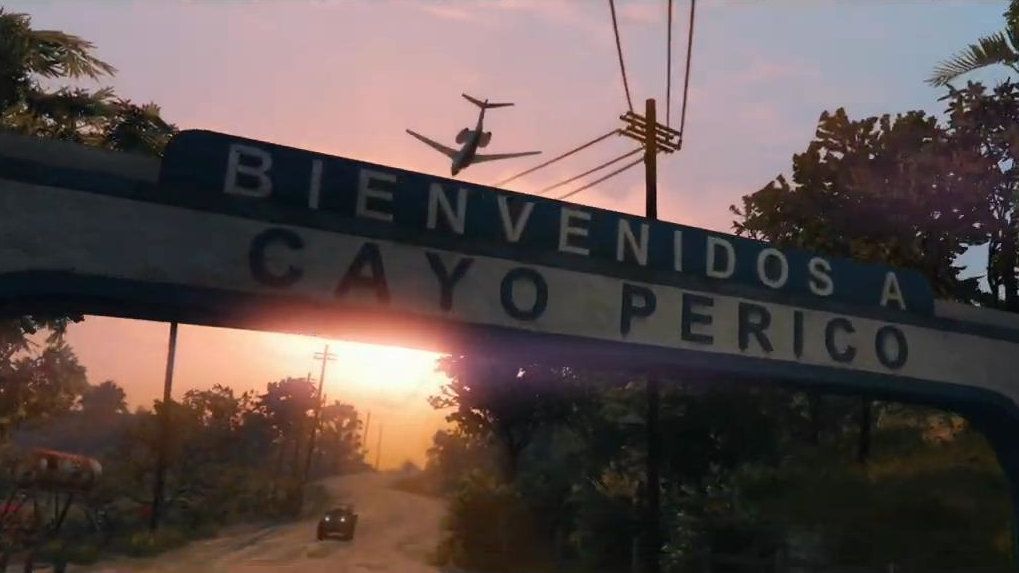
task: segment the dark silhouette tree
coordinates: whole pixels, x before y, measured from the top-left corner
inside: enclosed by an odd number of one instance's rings
[[[98,385],[92,385],[85,389],[80,399],[82,413],[92,418],[105,418],[128,413],[125,390],[112,380],[108,380]]]
[[[494,441],[502,450],[504,477],[509,481],[515,480],[520,456],[541,426],[566,421],[573,410],[573,399],[578,389],[578,381],[572,369],[532,364],[525,365],[483,357],[458,355],[441,358],[438,367],[451,379],[439,394],[428,399],[432,406],[438,409],[453,408],[446,420],[457,425],[459,431],[466,435]]]
[[[979,296],[976,278],[961,279],[957,258],[971,246],[986,243],[986,227],[990,220],[984,188],[996,179],[994,161],[980,153],[979,140],[954,137],[933,118],[918,111],[852,121],[841,107],[833,113],[822,113],[815,137],[804,152],[793,156],[792,181],[781,175],[758,191],[742,198],[742,205],[729,207],[737,217],[733,224],[736,233],[787,247],[798,247],[836,256],[915,269],[925,274],[939,296],[972,301]]]
[[[315,386],[306,378],[287,378],[276,382],[269,383],[265,392],[256,399],[256,410],[266,417],[274,430],[278,451],[276,475],[282,474],[286,459],[285,455],[289,449],[292,457],[290,474],[297,476],[300,472],[300,458],[303,430],[310,428],[311,414],[314,408],[317,395]]]
[[[949,88],[949,94],[942,98],[948,101],[948,129],[953,139],[978,148],[983,160],[973,166],[985,170],[979,186],[973,188],[973,193],[984,198],[989,216],[984,227],[988,251],[986,275],[991,294],[982,301],[989,306],[1001,307],[1012,312],[1019,312],[1019,243],[1019,224],[1016,217],[1017,198],[1019,194],[1019,166],[1016,161],[1019,156],[1019,84],[1008,80],[991,89],[977,83],[968,83],[964,89]]]
[[[954,131],[940,126],[935,118],[918,111],[852,121],[841,107],[833,113],[821,113],[815,137],[804,153],[794,155],[792,182],[781,175],[758,191],[742,198],[742,206],[729,208],[738,218],[733,224],[736,233],[788,247],[797,247],[836,256],[920,270],[928,279],[939,296],[965,301],[983,300],[976,277],[962,278],[957,258],[971,246],[987,243],[988,229],[994,226],[987,189],[994,189],[1001,175],[993,157],[984,152],[979,130]],[[872,405],[866,398],[860,405],[858,459],[865,463],[870,447]],[[819,424],[821,402],[817,396],[808,400],[810,418]],[[1006,238],[1016,236],[1005,229],[1000,235],[1012,254],[1016,249]]]

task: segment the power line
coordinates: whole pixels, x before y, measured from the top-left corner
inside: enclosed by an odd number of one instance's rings
[[[619,61],[625,93],[629,110],[633,112],[633,107],[628,84],[624,60],[621,45],[615,8],[614,4],[614,0],[609,0],[612,22]]]
[[[671,80],[672,76],[671,72],[672,52],[672,34],[673,0],[668,0],[667,5],[667,70],[666,77],[667,81],[666,92],[666,126],[671,126],[670,122],[671,114]]]
[[[557,199],[562,200],[581,192],[609,179],[643,162],[643,158],[639,158],[639,159],[596,180],[567,193],[557,198]]]
[[[684,130],[688,96],[689,81],[690,75],[693,37],[694,32],[695,10],[696,0],[690,0],[689,28],[685,75],[684,79],[683,98],[679,131],[682,137]]]
[[[611,136],[619,133],[618,128],[613,130],[556,157],[542,163],[494,184],[497,187],[504,185],[519,178],[529,174],[576,153],[601,141]]]
[[[671,103],[673,7],[673,0],[667,0],[667,49],[666,92],[666,126],[655,123],[655,142],[665,144],[663,151],[676,151],[681,147],[688,103],[694,29],[696,0],[690,0],[689,28],[684,77],[683,97],[679,130],[671,130]],[[642,136],[640,117],[634,114],[622,49],[614,0],[609,0],[610,9],[619,62],[630,118],[636,122],[625,129],[618,132],[630,136]],[[557,199],[565,199],[592,187],[633,167],[642,161],[642,159],[626,165],[596,180],[562,195]],[[542,194],[613,164],[635,153],[635,151],[616,158],[583,173],[541,190],[537,194]],[[563,157],[563,155],[524,173],[531,172]],[[659,136],[659,130],[664,134]]]
[[[634,155],[642,151],[641,147],[633,150],[599,165],[580,174],[544,188],[537,192],[537,195],[542,195],[547,192],[582,178]]]

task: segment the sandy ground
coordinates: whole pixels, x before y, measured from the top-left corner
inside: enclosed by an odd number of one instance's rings
[[[395,475],[367,473],[330,479],[324,483],[336,500],[351,500],[360,516],[355,537],[351,542],[329,540],[315,541],[316,517],[299,522],[259,528],[243,527],[223,532],[218,538],[197,542],[152,559],[126,559],[107,562],[86,568],[70,567],[70,571],[98,573],[154,572],[233,573],[264,572],[397,573],[435,573],[441,570],[425,563],[427,554],[434,549],[439,536],[443,505],[439,500],[395,490],[387,487]]]

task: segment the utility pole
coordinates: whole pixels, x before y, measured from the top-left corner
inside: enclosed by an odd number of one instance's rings
[[[644,542],[641,554],[644,573],[659,573],[661,569],[660,558],[662,543],[660,497],[660,465],[661,451],[660,420],[660,380],[657,373],[651,372],[648,376],[646,388],[646,482],[645,493]],[[627,125],[622,134],[640,141],[644,148],[645,177],[646,181],[646,218],[650,221],[657,221],[657,164],[656,157],[658,152],[672,153],[681,147],[680,133],[656,122],[655,99],[646,99],[645,117],[630,112],[620,117]]]
[[[314,358],[322,362],[317,390],[313,421],[309,439],[308,450],[303,476],[302,484],[308,481],[315,444],[317,428],[319,421],[322,404],[323,388],[327,362],[336,360],[336,355],[329,352],[329,346],[327,343],[322,352],[315,353]]]
[[[170,325],[162,407],[159,436],[157,446],[157,461],[156,465],[152,505],[149,526],[151,531],[157,530],[159,525],[161,507],[163,499],[167,454],[172,394],[172,386],[178,328],[178,324],[175,320]]]
[[[383,431],[383,425],[380,421],[378,436],[376,452],[375,469],[377,471],[379,470],[381,451]]]

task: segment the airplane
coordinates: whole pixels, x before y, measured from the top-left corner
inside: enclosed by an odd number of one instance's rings
[[[450,148],[409,129],[405,130],[412,136],[447,156],[452,160],[451,175],[455,177],[459,172],[472,164],[487,161],[498,160],[540,154],[540,151],[498,154],[477,154],[477,149],[486,147],[490,141],[492,133],[483,131],[483,122],[486,109],[510,106],[514,103],[491,103],[486,99],[482,101],[462,93],[463,97],[480,108],[477,124],[474,130],[465,127],[457,134],[455,141],[463,146],[458,150]]]

